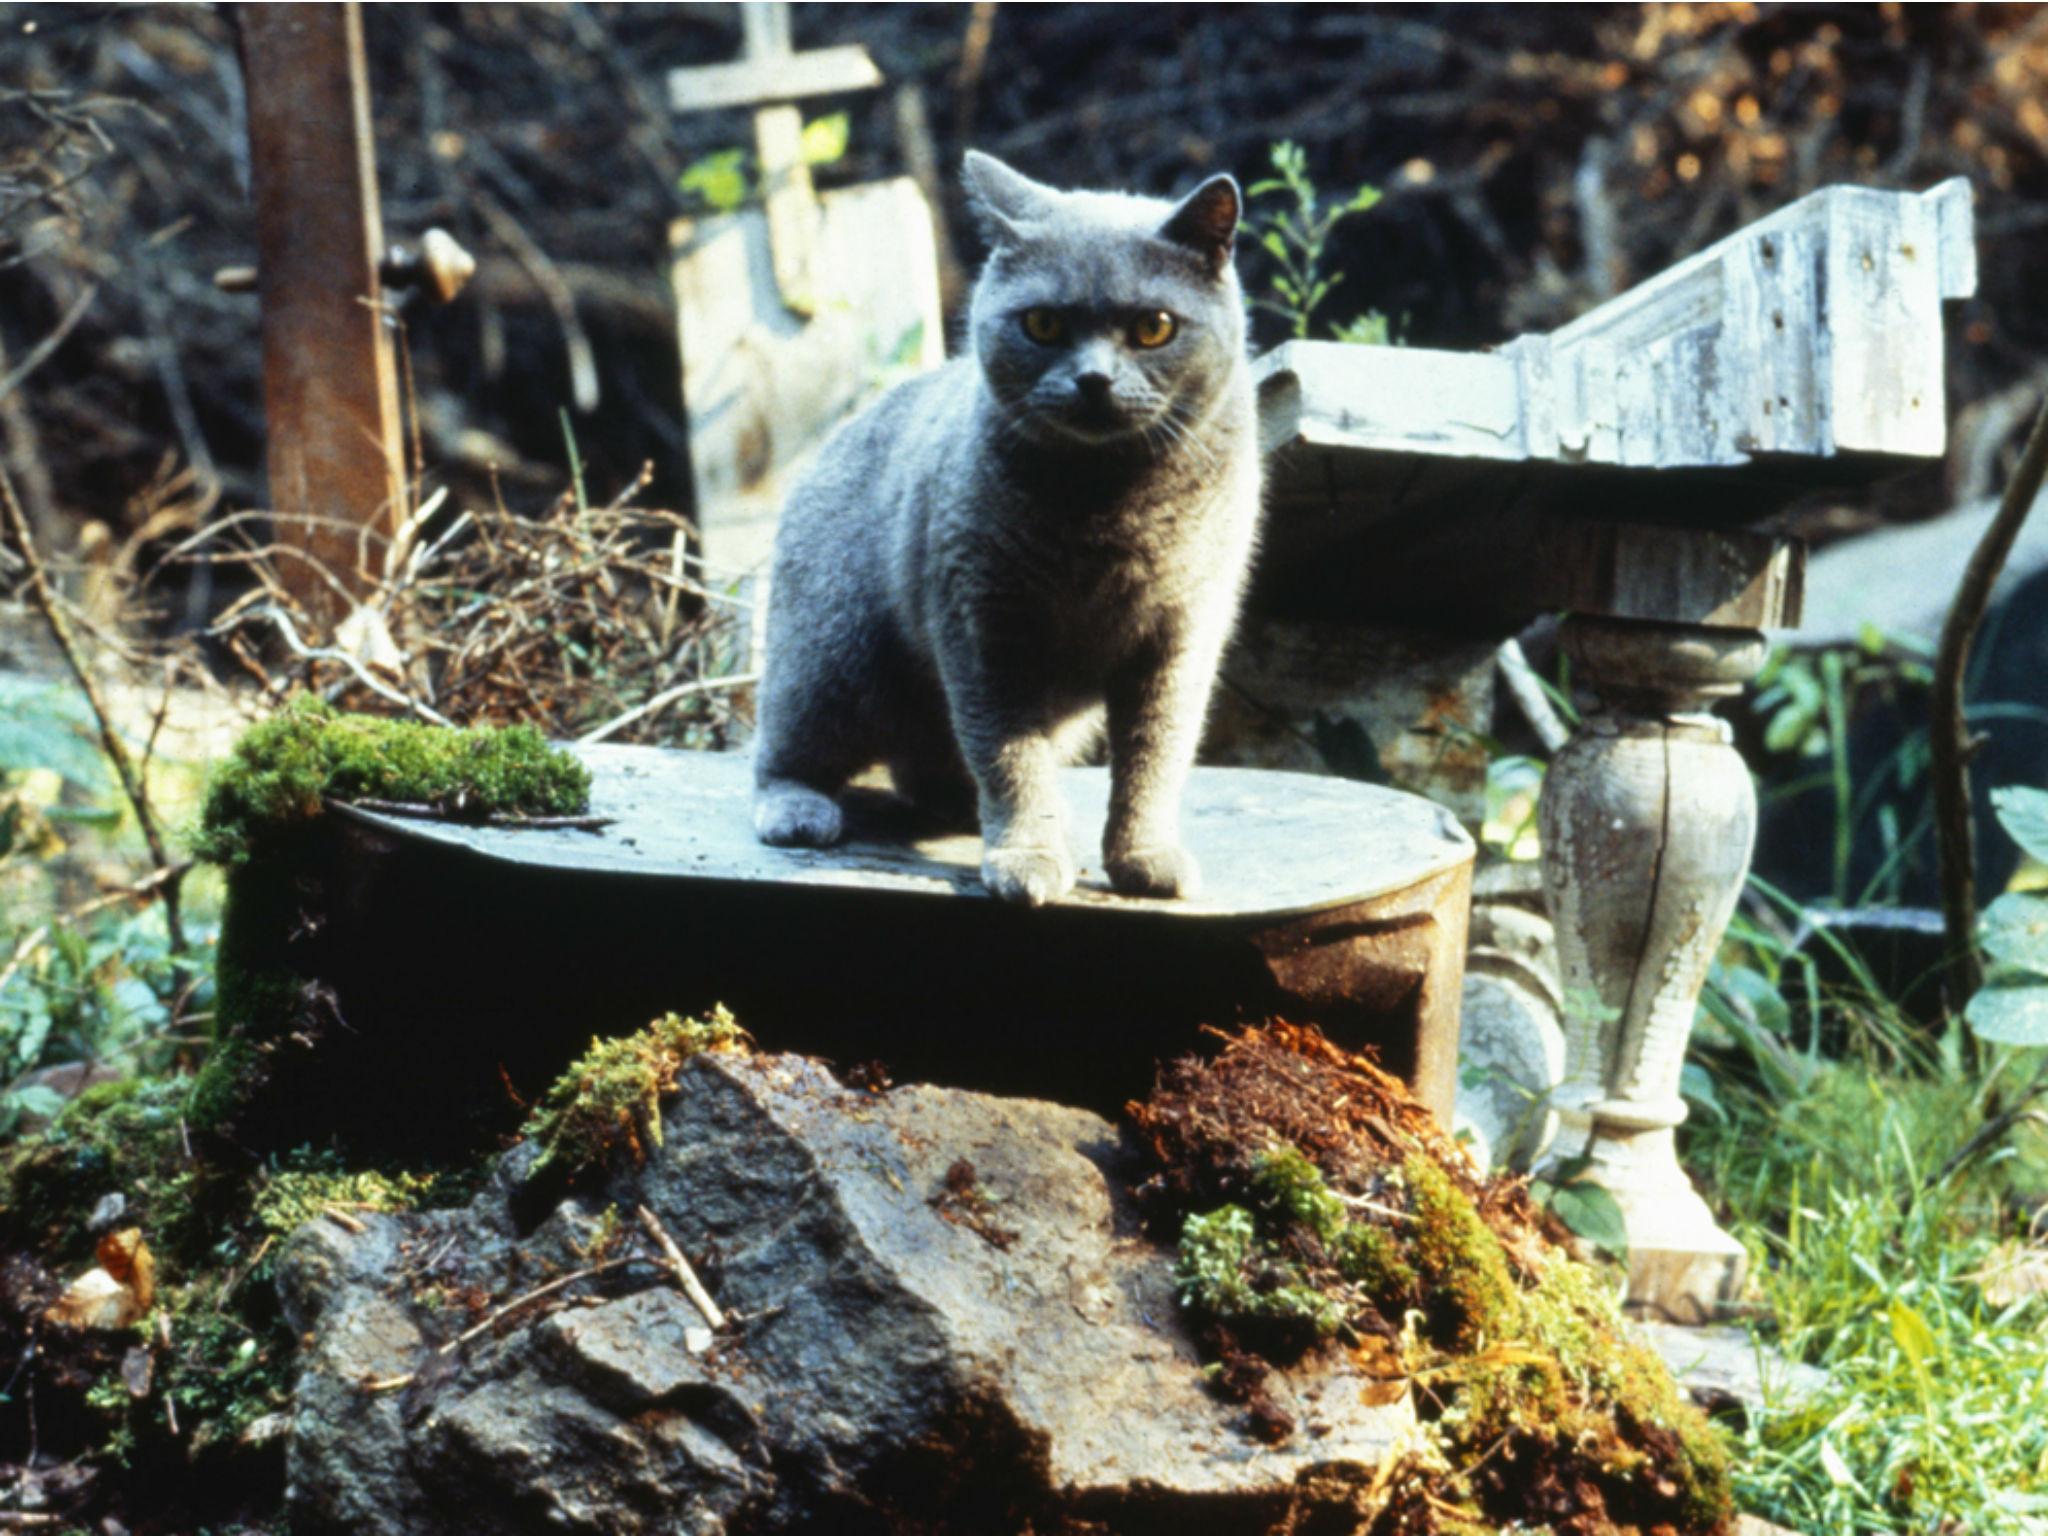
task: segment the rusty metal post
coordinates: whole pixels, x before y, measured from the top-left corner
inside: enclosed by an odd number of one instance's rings
[[[343,616],[347,599],[318,572],[323,566],[350,595],[365,590],[379,535],[392,532],[405,511],[405,476],[393,349],[381,295],[379,265],[383,250],[360,6],[347,4],[249,4],[240,8],[257,229],[270,487],[279,544],[306,557],[283,556],[280,571],[292,595],[326,628]]]

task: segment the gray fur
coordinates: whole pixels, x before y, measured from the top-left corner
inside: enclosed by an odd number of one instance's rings
[[[1180,803],[1221,651],[1235,620],[1259,519],[1260,473],[1241,295],[1229,254],[1241,200],[1234,182],[1218,176],[1178,204],[1119,194],[1053,191],[973,151],[964,166],[975,210],[994,252],[972,295],[972,354],[897,387],[839,431],[789,498],[776,541],[756,755],[755,830],[769,844],[829,845],[844,829],[836,796],[851,776],[886,761],[901,792],[938,810],[979,811],[985,883],[998,897],[1037,905],[1060,897],[1075,881],[1055,772],[1107,728],[1113,792],[1102,852],[1113,887],[1129,894],[1191,895],[1199,876],[1179,837]],[[1174,339],[1152,350],[1134,345],[1131,317],[1158,309],[1180,317]],[[1029,339],[1021,315],[1043,305],[1070,316],[1069,337],[1050,345]]]

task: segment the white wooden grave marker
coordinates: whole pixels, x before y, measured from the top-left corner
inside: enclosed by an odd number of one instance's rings
[[[756,604],[754,641],[758,645],[766,571],[779,509],[791,483],[833,427],[889,383],[942,362],[944,347],[931,210],[915,182],[907,177],[817,195],[802,153],[799,98],[872,88],[882,77],[858,46],[793,52],[785,3],[742,5],[746,56],[739,63],[671,72],[671,105],[680,112],[752,106],[756,157],[763,190],[762,206],[676,223],[671,232],[699,549],[713,582],[737,581]]]

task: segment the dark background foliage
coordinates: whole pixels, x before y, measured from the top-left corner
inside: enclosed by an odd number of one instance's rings
[[[2048,354],[2048,319],[2026,297],[2048,226],[2048,12],[2037,6],[1759,6],[798,5],[797,44],[865,43],[891,89],[813,108],[851,112],[849,152],[820,174],[828,186],[903,170],[902,88],[916,88],[942,173],[948,228],[964,263],[977,256],[949,172],[970,143],[1051,182],[1170,191],[1219,168],[1256,180],[1276,140],[1296,140],[1325,189],[1380,185],[1385,201],[1339,229],[1328,263],[1346,276],[1320,321],[1380,309],[1410,344],[1475,348],[1560,322],[1743,223],[1831,181],[1918,189],[1961,173],[1977,186],[1984,282],[1951,329],[1954,402],[1985,401],[2034,374]],[[654,502],[687,509],[674,340],[664,267],[669,221],[692,210],[677,178],[702,155],[747,142],[743,113],[677,117],[666,108],[665,71],[736,54],[738,19],[728,6],[475,4],[369,8],[367,30],[387,233],[393,240],[443,224],[483,260],[477,285],[453,308],[407,316],[426,465],[461,490],[537,502],[563,483],[571,330],[545,289],[561,284],[601,377],[600,406],[573,426],[597,494],[655,462]],[[0,443],[45,533],[131,564],[218,510],[263,504],[255,300],[216,291],[211,274],[253,253],[234,6],[14,6],[0,12],[0,375],[22,364],[76,311],[74,326],[0,411]],[[1927,515],[1946,500],[1931,474],[1888,503],[1888,515]],[[1991,412],[1989,444],[1963,420],[1958,452],[1997,453],[2016,426]],[[1267,275],[1255,248],[1245,263],[1254,290]]]

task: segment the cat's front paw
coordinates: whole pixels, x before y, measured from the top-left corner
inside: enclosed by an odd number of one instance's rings
[[[1126,895],[1168,898],[1187,898],[1199,894],[1201,880],[1199,868],[1192,854],[1184,848],[1170,845],[1125,851],[1105,855],[1105,867],[1113,890]]]
[[[814,789],[788,781],[772,781],[757,788],[754,803],[754,824],[758,839],[768,845],[782,847],[827,847],[839,841],[845,829],[842,809],[832,797]]]
[[[1045,905],[1072,890],[1077,875],[1071,859],[1061,850],[1048,847],[1011,847],[986,850],[982,865],[982,877],[987,890],[1003,901],[1034,907]]]

